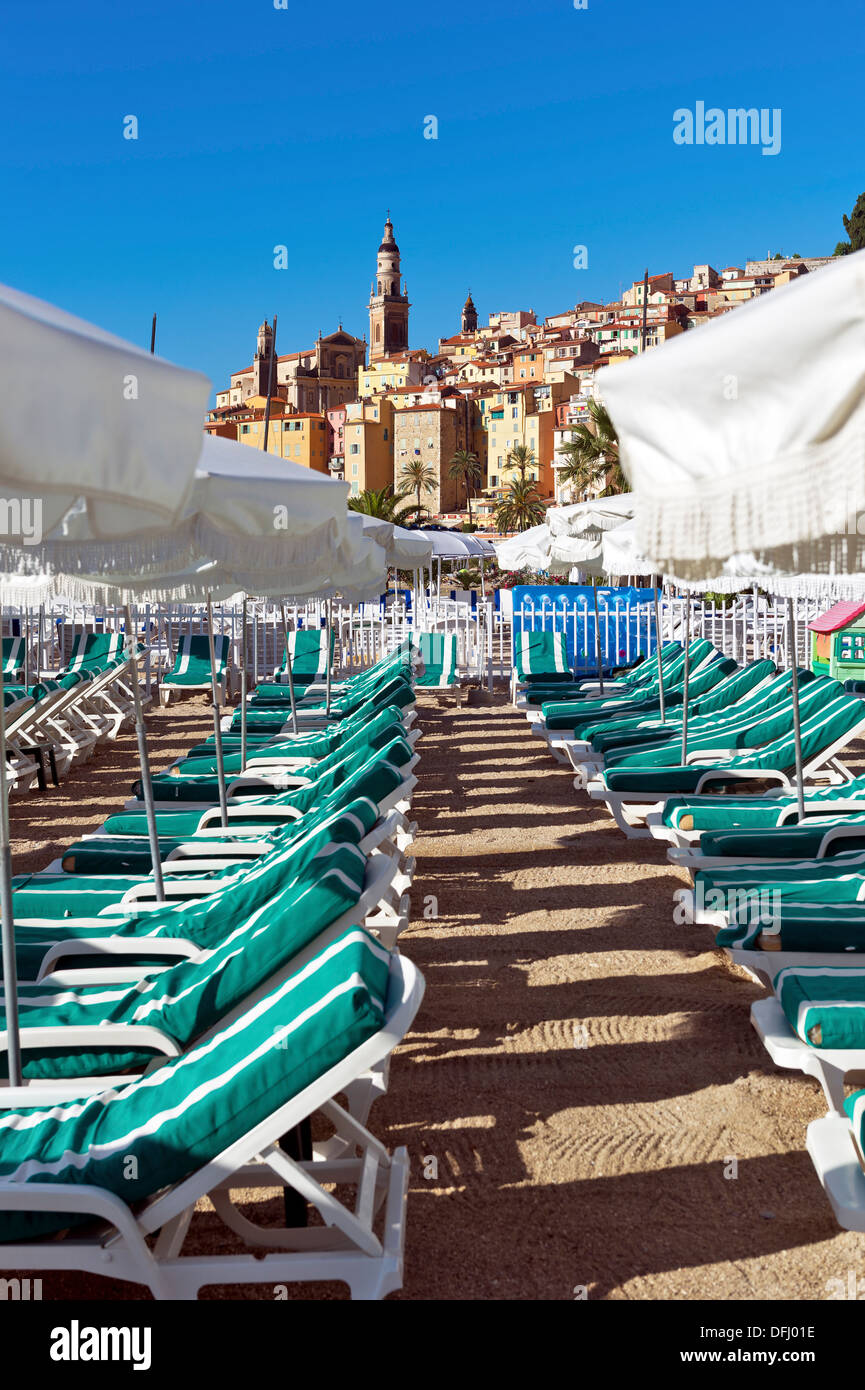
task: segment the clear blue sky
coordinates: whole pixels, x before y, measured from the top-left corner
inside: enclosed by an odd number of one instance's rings
[[[42,1],[5,7],[0,38],[0,157],[4,214],[0,227],[0,280],[62,305],[126,337],[148,343],[151,313],[159,311],[159,352],[208,373],[217,386],[250,360],[258,323],[278,311],[280,352],[304,347],[342,320],[358,336],[367,332],[366,303],[386,207],[391,208],[411,299],[411,345],[433,347],[438,335],[453,332],[469,284],[483,321],[491,310],[524,307],[545,315],[584,299],[610,299],[644,270],[689,273],[693,263],[737,264],[774,250],[816,255],[832,251],[865,178],[861,121],[865,35],[859,3],[743,0],[707,7],[678,1],[592,0],[579,12],[570,0],[439,0],[434,4],[290,3],[286,12],[267,0]],[[782,108],[782,152],[767,158],[755,147],[676,146],[671,138],[675,108],[708,106]],[[273,246],[288,245],[292,269],[273,269]],[[588,246],[588,270],[574,270],[572,247]],[[123,117],[139,120],[139,140],[122,139]],[[422,138],[427,115],[439,118],[438,140]]]

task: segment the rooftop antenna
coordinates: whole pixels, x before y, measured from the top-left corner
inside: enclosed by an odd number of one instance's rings
[[[155,353],[156,327],[157,321],[157,315],[155,312],[152,317],[150,351],[151,355]]]

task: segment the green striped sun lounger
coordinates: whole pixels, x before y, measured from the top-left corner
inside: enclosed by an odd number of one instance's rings
[[[45,980],[19,984],[19,1021],[21,1029],[23,1072],[27,1079],[100,1076],[144,1069],[156,1056],[177,1054],[232,1013],[332,924],[341,920],[344,927],[365,917],[359,908],[367,862],[356,846],[334,843],[321,847],[295,879],[248,914],[236,911],[230,923],[224,921],[222,937],[206,952],[133,980],[76,985]],[[0,1058],[5,1075],[5,1049]]]
[[[208,634],[186,634],[181,640],[172,670],[160,679],[160,701],[164,705],[169,702],[172,691],[212,690],[210,647],[210,640]],[[230,639],[226,634],[214,634],[215,669],[217,688],[224,701],[227,693],[228,665],[230,650]]]
[[[572,674],[568,664],[566,638],[564,632],[523,630],[515,633],[513,639],[513,661],[516,680],[521,683],[540,679],[569,680]]]
[[[426,689],[454,689],[457,706],[461,705],[461,691],[460,680],[457,669],[457,634],[421,633],[418,638],[420,658],[424,666],[423,674],[415,674],[415,685]]]
[[[369,717],[378,709],[392,704],[404,709],[415,702],[414,688],[409,681],[400,676],[386,681],[371,691],[354,690],[340,695],[331,702],[330,715],[326,715],[325,701],[299,710],[300,723],[335,723],[364,709]],[[290,733],[286,702],[280,701],[278,706],[270,708],[251,702],[248,711],[248,728],[252,733],[259,732],[276,733],[283,729]],[[232,717],[231,731],[240,731],[240,711]]]
[[[391,737],[404,732],[400,710],[391,705],[375,712],[371,718],[352,717],[321,733],[300,734],[296,737],[278,738],[250,749],[247,756],[247,767],[260,763],[284,762],[296,764],[301,770],[309,764],[318,764],[337,753],[344,754],[365,743],[373,752]],[[173,776],[193,775],[216,772],[216,763],[212,745],[199,745],[170,771]],[[228,752],[224,757],[225,773],[241,772],[241,754]]]
[[[592,799],[604,801],[625,835],[648,834],[626,818],[622,809],[627,803],[643,821],[648,813],[659,810],[667,798],[723,788],[724,784],[738,780],[777,784],[787,793],[793,792],[789,776],[796,760],[791,714],[776,714],[755,729],[755,739],[775,736],[732,756],[727,756],[728,745],[718,749],[716,758],[709,749],[700,754],[704,761],[687,765],[656,766],[640,765],[639,756],[635,756],[636,765],[627,765],[627,759],[621,759],[616,766],[609,767],[587,788]],[[801,725],[803,768],[806,779],[825,767],[833,780],[849,780],[850,772],[837,761],[836,755],[865,728],[861,702],[845,695],[836,681],[815,681],[804,690],[800,704],[807,707],[807,714],[803,711]]]
[[[345,1281],[357,1297],[380,1297],[401,1283],[408,1159],[403,1149],[392,1158],[334,1099],[383,1066],[417,1011],[424,984],[408,962],[387,952],[359,927],[346,932],[195,1047],[144,1076],[83,1098],[68,1100],[28,1092],[7,1094],[0,1118],[0,1236],[8,1268],[89,1270],[146,1285],[159,1298],[194,1298],[203,1285],[324,1279]],[[320,1215],[308,1230],[258,1231],[234,1211],[230,1188],[295,1187]],[[210,1193],[216,1213],[236,1232],[241,1226],[253,1253],[184,1256],[183,1250],[196,1202]],[[322,1108],[336,1136],[327,1151],[318,1146],[303,1169],[278,1147],[280,1137]],[[147,1238],[161,1230],[170,1238],[149,1243]]]
[[[24,639],[19,635],[2,639],[2,672],[4,679],[16,682],[24,679]]]
[[[78,956],[82,942],[126,942],[111,948],[138,960],[176,958],[216,948],[235,928],[308,871],[308,867],[335,844],[357,847],[378,818],[377,804],[359,796],[324,815],[304,817],[276,839],[256,860],[238,862],[205,859],[188,892],[185,878],[177,885],[179,893],[160,905],[152,895],[152,880],[148,875],[124,873],[110,864],[103,875],[67,876],[67,893],[63,893],[62,875],[34,876],[30,884],[22,887],[15,902],[17,969],[21,980],[39,978],[61,957]],[[382,893],[386,882],[374,873],[369,882]],[[170,895],[173,885],[166,874],[166,890]]]
[[[618,689],[605,681],[603,696],[599,691],[597,683],[590,685],[551,687],[545,699],[537,699],[546,693],[543,686],[533,693],[535,705],[540,704],[540,715],[547,722],[552,716],[571,716],[559,722],[552,723],[550,727],[570,727],[570,718],[581,720],[589,714],[611,711],[626,711],[631,703],[654,701],[658,700],[658,672],[656,663],[645,663],[651,668],[639,685]],[[710,643],[701,639],[691,645],[689,680],[696,678],[705,666],[723,658]],[[684,679],[685,653],[680,648],[664,666],[664,683],[665,695],[681,687]],[[537,708],[529,711],[528,717],[538,718],[539,712]],[[554,705],[561,708],[549,709]]]
[[[846,1094],[848,1080],[858,1079],[865,1070],[865,990],[865,970],[820,964],[787,967],[774,978],[775,996],[754,1002],[750,1019],[772,1060],[780,1067],[799,1071],[820,1081],[830,1111],[807,1126],[807,1149],[840,1226],[857,1231],[865,1230],[865,1177],[859,1156],[865,1140],[865,1090]]]
[[[274,670],[274,679],[287,682],[288,672],[288,656],[291,661],[293,681],[298,686],[307,686],[316,682],[325,680],[329,665],[332,665],[335,648],[335,631],[324,628],[301,628],[289,633],[287,639],[287,657],[284,651],[281,665]]]
[[[783,826],[788,829],[798,819],[797,799],[793,794],[780,790],[761,796],[734,796],[670,797],[652,824],[653,833],[657,838],[670,840],[674,844],[686,845],[707,831],[750,830]],[[807,815],[832,816],[838,804],[855,814],[857,801],[862,801],[861,809],[865,812],[865,777],[857,777],[833,786],[810,788],[806,796],[806,811]]]
[[[278,767],[253,769],[227,777],[228,795],[231,800],[272,792],[288,791],[321,782],[332,775],[342,779],[379,751],[402,766],[413,757],[413,747],[404,736],[405,731],[398,725],[382,731],[373,746],[359,733],[324,759],[295,771],[283,771]],[[204,806],[219,801],[218,778],[209,772],[198,775],[186,773],[176,776],[166,773],[152,779],[154,799],[158,802],[182,802]],[[135,783],[133,791],[136,798],[140,800],[142,793],[141,783]]]
[[[358,827],[358,839],[369,833],[378,816],[377,806],[367,798],[345,798],[357,779],[350,779],[324,800],[328,805],[327,813],[314,806],[299,817],[280,826],[263,829],[258,837],[238,840],[230,830],[226,837],[159,838],[161,862],[178,861],[185,877],[187,870],[212,878],[216,864],[227,873],[236,852],[235,866],[265,857],[274,846],[295,846],[302,837],[318,831],[319,826],[327,826],[335,839],[354,839],[342,816]],[[126,836],[97,833],[70,845],[60,860],[62,873],[53,868],[21,881],[22,888],[30,882],[36,890],[40,882],[48,878],[57,883],[56,892],[61,893],[63,879],[74,887],[87,887],[81,880],[95,875],[132,876],[124,880],[128,885],[149,882],[152,864],[149,840],[143,836]],[[201,860],[200,870],[188,862]],[[370,824],[365,824],[368,814],[372,816]]]
[[[404,783],[409,791],[415,782],[411,772],[415,757],[403,740],[393,740],[388,746],[372,754],[359,753],[337,765],[314,782],[273,795],[244,798],[229,806],[228,831],[223,831],[219,806],[160,810],[155,814],[158,836],[172,842],[167,848],[200,835],[221,838],[231,835],[276,832],[286,828],[310,811],[340,809],[356,796],[365,796],[390,808],[390,797]],[[82,874],[81,864],[95,869],[111,853],[110,840],[137,837],[143,841],[136,861],[149,852],[146,817],[142,806],[107,818],[99,835],[74,847],[63,858],[63,865]],[[12,885],[16,915],[37,915],[18,894],[42,894],[50,878],[58,878],[58,891],[63,896],[65,883],[65,911],[72,913],[74,879],[69,871],[58,874],[43,873],[15,877]],[[86,869],[82,890],[92,894],[97,889]],[[93,846],[90,856],[84,846]]]
[[[71,655],[65,673],[83,673],[105,670],[123,657],[124,637],[122,633],[99,632],[82,632],[76,635]]]
[[[421,633],[419,637],[419,645],[420,657],[425,669],[423,674],[416,676],[415,683],[420,686],[441,688],[457,684],[459,679],[457,672],[457,634]]]

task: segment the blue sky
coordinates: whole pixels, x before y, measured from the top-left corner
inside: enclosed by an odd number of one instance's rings
[[[571,0],[437,0],[436,4],[289,3],[277,11],[272,0],[140,0],[128,5],[112,0],[7,6],[0,35],[0,167],[5,215],[0,223],[0,280],[45,298],[129,338],[148,343],[151,313],[159,312],[159,352],[203,371],[218,385],[251,358],[258,322],[279,312],[278,350],[294,351],[342,323],[359,336],[367,332],[366,302],[386,207],[392,211],[411,302],[411,345],[433,347],[438,336],[455,331],[468,285],[484,322],[491,309],[534,308],[540,317],[584,299],[610,299],[644,270],[689,273],[693,263],[734,264],[772,252],[819,254],[832,251],[865,178],[860,136],[865,33],[857,3],[733,1],[721,7],[594,0],[578,11]],[[696,104],[782,109],[782,148],[774,158],[751,146],[678,146],[672,141],[673,111]],[[273,247],[288,245],[292,269],[273,269]],[[573,246],[588,247],[588,269],[573,269]],[[126,115],[139,119],[139,139],[122,139]],[[424,139],[424,117],[438,118],[438,139]]]

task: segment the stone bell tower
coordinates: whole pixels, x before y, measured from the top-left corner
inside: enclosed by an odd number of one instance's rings
[[[266,320],[259,326],[256,351],[253,363],[253,394],[267,396],[268,390],[270,367],[270,358],[273,342],[273,330]],[[274,380],[274,389],[277,384]]]
[[[392,223],[388,214],[383,237],[377,253],[376,279],[371,288],[369,304],[370,332],[370,362],[376,361],[408,349],[408,318],[410,305],[402,283],[399,246],[395,242]]]

